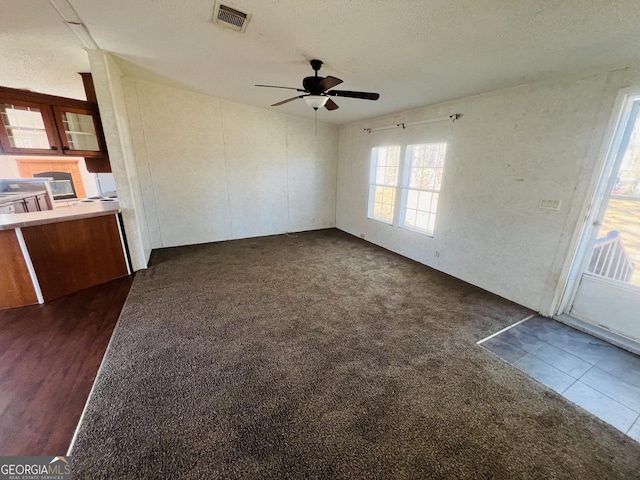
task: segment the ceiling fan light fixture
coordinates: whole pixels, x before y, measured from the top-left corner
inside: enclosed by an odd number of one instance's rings
[[[304,99],[308,106],[309,106],[315,110],[321,108],[327,103],[328,97],[320,95],[309,95],[305,97],[304,98]]]

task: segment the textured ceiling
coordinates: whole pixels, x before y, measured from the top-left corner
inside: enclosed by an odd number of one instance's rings
[[[85,99],[83,84],[78,72],[89,72],[88,58],[77,38],[66,26],[47,0],[2,0],[0,7],[0,86],[29,89],[40,92],[80,99]]]
[[[214,0],[69,0],[100,48],[114,53],[126,74],[175,85],[238,102],[264,107],[294,95],[286,90],[255,88],[256,83],[300,87],[302,78],[313,73],[307,61],[316,57],[326,62],[320,75],[333,75],[345,81],[338,89],[374,91],[382,95],[378,102],[341,98],[335,99],[341,109],[331,112],[319,110],[318,120],[341,123],[430,104],[536,80],[564,71],[640,59],[640,0],[324,0],[231,0],[224,3],[252,15],[244,34],[225,29],[211,22]],[[69,31],[45,0],[2,0],[0,55],[10,57],[11,73],[26,85],[39,90],[48,80],[51,93],[62,93],[66,76],[60,64],[75,72],[86,59],[78,41],[75,48],[69,48]],[[273,109],[294,115],[313,116],[312,110],[301,100]],[[30,62],[40,63],[30,79],[23,73]]]

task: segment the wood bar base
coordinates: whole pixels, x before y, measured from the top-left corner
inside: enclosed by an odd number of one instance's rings
[[[127,275],[127,268],[121,245],[116,216],[111,215],[23,228],[22,231],[40,286],[45,301],[53,299]]]
[[[30,276],[26,262],[23,256],[15,230],[7,230],[5,231],[0,231],[0,273],[0,309],[8,308],[16,306],[27,305],[38,303],[37,295]]]
[[[28,305],[57,298],[128,275],[128,269],[118,223],[117,211],[98,211],[95,215],[67,216],[55,221],[48,217],[45,221],[25,222],[21,220],[32,214],[15,215],[16,219],[21,221],[11,228],[7,225],[0,232],[0,280],[0,309]]]

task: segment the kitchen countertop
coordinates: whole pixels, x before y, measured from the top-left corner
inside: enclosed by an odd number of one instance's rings
[[[0,214],[0,230],[8,230],[25,227],[68,221],[100,216],[113,215],[119,211],[119,203],[115,201],[113,202],[98,202],[80,203],[67,208],[61,208],[36,212],[22,213]],[[34,192],[29,192],[29,196],[34,195]]]
[[[11,192],[11,195],[8,195],[9,192],[0,192],[0,205],[11,203],[21,200],[25,198],[31,197],[39,195],[46,194],[46,190],[43,189],[38,191],[20,192]]]

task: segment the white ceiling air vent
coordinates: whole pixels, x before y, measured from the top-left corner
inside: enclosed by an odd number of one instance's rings
[[[237,31],[244,32],[250,16],[248,14],[244,13],[225,5],[216,2],[213,18],[214,22],[218,23],[226,27]]]

